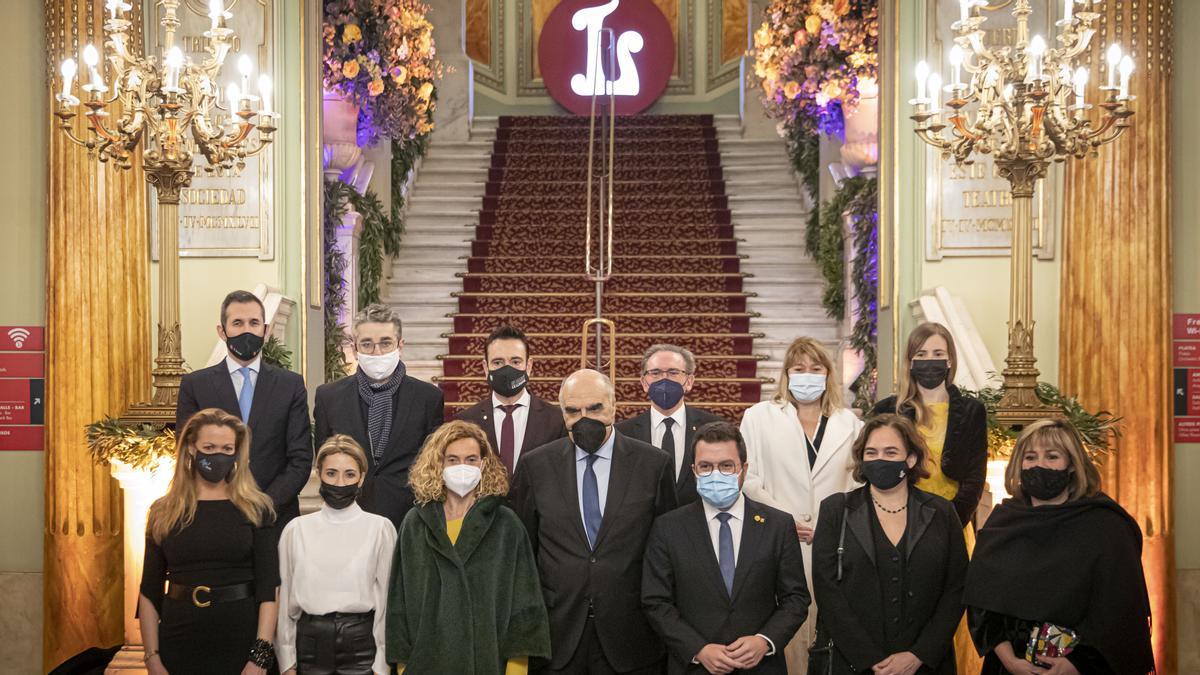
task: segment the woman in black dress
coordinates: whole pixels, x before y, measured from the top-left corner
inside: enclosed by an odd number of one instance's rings
[[[152,505],[148,517],[144,566],[140,589],[139,615],[148,672],[152,675],[196,673],[206,675],[262,675],[274,667],[273,637],[277,618],[278,557],[272,500],[259,490],[249,470],[249,429],[236,417],[216,408],[197,411],[178,435],[176,468],[167,494]]]
[[[883,415],[868,420],[852,449],[853,478],[868,485],[853,491],[830,496],[822,502],[814,540],[813,579],[818,612],[818,636],[810,655],[810,673],[871,673],[875,675],[953,675],[957,672],[953,637],[963,612],[961,597],[968,559],[960,522],[949,500],[916,488],[917,482],[927,477],[925,444],[911,421],[898,415]],[[823,658],[822,651],[832,641],[828,664],[817,662]]]
[[[1100,474],[1085,451],[1079,433],[1065,420],[1042,420],[1027,427],[1017,440],[1005,474],[1005,487],[1012,496],[992,511],[980,533],[963,594],[972,634],[979,652],[985,656],[982,675],[1144,675],[1155,667],[1150,638],[1150,608],[1141,561],[1142,535],[1136,520],[1100,490]],[[1041,633],[1074,635],[1077,642],[1065,656],[1041,656],[1045,651],[1030,649],[1031,637]]]

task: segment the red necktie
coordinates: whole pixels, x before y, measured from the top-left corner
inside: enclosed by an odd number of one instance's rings
[[[513,417],[513,412],[522,404],[498,405],[497,407],[505,413],[505,417],[502,422],[500,438],[500,458],[510,476],[512,475],[514,470],[515,444],[515,429]]]

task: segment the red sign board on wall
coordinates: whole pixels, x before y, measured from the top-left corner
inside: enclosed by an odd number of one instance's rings
[[[1174,439],[1175,443],[1200,443],[1200,314],[1175,314],[1173,318],[1173,336],[1174,382],[1173,387]]]
[[[40,326],[0,326],[0,451],[39,451],[44,449],[44,399],[45,347],[44,328]]]
[[[581,115],[589,115],[593,93],[597,94],[597,105],[606,104],[610,92],[614,97],[616,114],[636,114],[646,109],[663,94],[674,70],[676,49],[673,35],[666,17],[651,0],[564,0],[551,12],[544,25],[538,43],[538,61],[546,89],[556,101],[572,112]],[[615,55],[610,59],[610,45],[615,39]],[[611,65],[615,60],[615,73]]]

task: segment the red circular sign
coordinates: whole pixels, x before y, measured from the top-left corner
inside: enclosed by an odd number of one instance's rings
[[[668,20],[650,0],[564,0],[552,11],[542,29],[538,47],[539,64],[546,88],[555,100],[573,113],[589,115],[593,91],[598,94],[597,105],[608,102],[610,90],[614,95],[617,114],[636,114],[646,109],[663,94],[674,69],[676,48]],[[610,67],[610,43],[614,37],[615,41],[615,74]]]

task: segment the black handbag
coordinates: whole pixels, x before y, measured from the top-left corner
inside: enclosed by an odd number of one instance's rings
[[[820,620],[820,614],[818,610],[816,635],[808,653],[808,675],[833,675],[833,662],[832,658],[834,646],[833,638]],[[843,557],[847,515],[847,510],[844,506],[837,550],[837,558],[836,581],[841,582],[843,574]]]

